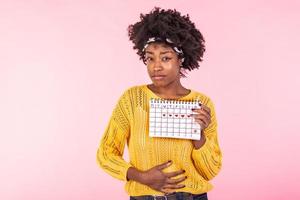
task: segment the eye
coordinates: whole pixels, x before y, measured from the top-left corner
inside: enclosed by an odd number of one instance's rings
[[[167,62],[172,59],[169,57],[162,57],[162,61]]]
[[[150,57],[146,57],[145,60],[145,62],[148,62],[154,60]]]

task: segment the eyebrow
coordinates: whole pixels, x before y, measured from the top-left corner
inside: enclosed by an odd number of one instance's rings
[[[160,54],[173,53],[173,51],[169,50],[167,51],[160,52]],[[146,53],[153,54],[154,54],[154,53],[150,51],[146,51]]]

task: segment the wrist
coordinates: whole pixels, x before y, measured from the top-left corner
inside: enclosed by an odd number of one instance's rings
[[[204,133],[202,131],[201,135],[201,139],[199,140],[192,140],[194,148],[197,149],[201,148],[204,144],[205,144],[206,140]]]
[[[142,171],[139,171],[138,176],[138,180],[139,178],[138,182],[139,182],[146,185],[147,183],[146,173]]]
[[[144,172],[137,169],[133,167],[130,167],[127,172],[127,179],[129,180],[133,180],[143,184],[144,183],[146,179],[145,178],[145,174]]]

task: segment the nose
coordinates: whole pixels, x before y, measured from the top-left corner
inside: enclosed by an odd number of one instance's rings
[[[160,61],[158,60],[156,60],[153,64],[153,70],[155,71],[159,71],[163,69],[163,67]]]

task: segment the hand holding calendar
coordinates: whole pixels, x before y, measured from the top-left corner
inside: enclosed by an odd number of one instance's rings
[[[193,112],[198,114],[192,114],[194,117],[196,122],[199,123],[202,129],[203,130],[208,127],[211,122],[210,108],[202,104],[200,109],[192,109]]]

